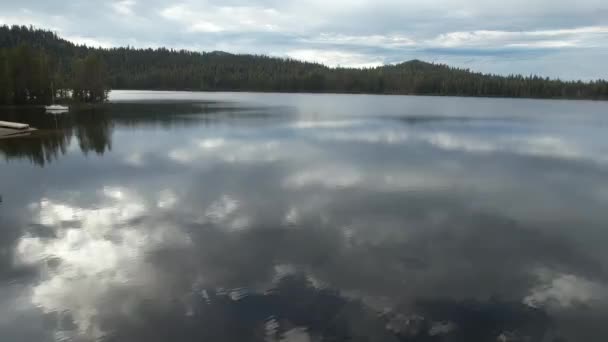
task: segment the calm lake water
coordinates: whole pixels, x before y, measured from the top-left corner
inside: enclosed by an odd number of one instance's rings
[[[297,95],[120,91],[111,94],[112,103],[102,108],[77,110],[56,117],[31,109],[0,109],[0,119],[27,122],[41,130],[31,137],[0,141],[0,341],[376,341],[606,342],[608,333],[608,103],[597,102],[346,95]]]

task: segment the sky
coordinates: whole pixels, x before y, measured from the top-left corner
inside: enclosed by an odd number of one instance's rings
[[[331,66],[368,67],[416,59],[468,68],[472,70],[500,74],[534,74],[565,79],[581,79],[588,80],[608,77],[608,0],[424,0],[312,0],[306,1],[280,0],[96,0],[49,1],[45,0],[0,0],[0,24],[30,25],[55,31],[61,36],[76,43],[104,47],[118,46],[183,48],[191,50],[262,54],[318,62]]]

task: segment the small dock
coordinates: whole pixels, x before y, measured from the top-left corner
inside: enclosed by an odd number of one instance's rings
[[[26,136],[32,134],[30,133],[37,130],[29,126],[29,124],[19,123],[14,122],[0,121],[0,139],[4,139],[11,138]]]

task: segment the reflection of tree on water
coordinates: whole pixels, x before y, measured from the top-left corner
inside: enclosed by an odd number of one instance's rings
[[[186,304],[181,300],[176,300],[170,309],[141,304],[137,310],[137,318],[132,320],[117,319],[103,323],[113,332],[104,337],[104,341],[261,341],[344,341],[465,342],[488,341],[513,342],[526,341],[533,342],[542,341],[550,327],[550,320],[543,311],[522,304],[498,301],[478,302],[435,301],[417,304],[416,313],[376,312],[359,301],[345,298],[338,291],[316,288],[303,276],[290,275],[280,280],[274,288],[266,293],[249,293],[243,289],[231,290],[202,290],[191,297]]]
[[[61,133],[50,133],[41,135],[34,137],[28,137],[9,139],[0,141],[0,152],[3,153],[7,160],[16,159],[29,159],[31,162],[42,166],[55,160],[61,155],[65,154],[72,136],[71,129]]]
[[[237,120],[252,119],[259,120],[261,116],[268,117],[268,112],[253,112],[252,108],[228,106],[217,103],[183,103],[179,102],[157,103],[147,103],[119,103],[74,109],[68,113],[56,116],[45,114],[43,109],[37,107],[4,109],[0,113],[0,120],[28,123],[40,130],[30,136],[10,139],[0,140],[0,153],[3,153],[6,159],[28,159],[32,162],[41,166],[56,160],[62,155],[66,154],[68,146],[73,143],[72,138],[76,138],[80,149],[85,154],[94,152],[101,155],[112,149],[112,136],[115,126],[134,128],[145,126],[158,126],[167,129],[177,126],[188,126],[196,122],[208,123],[219,119],[209,114],[220,113],[222,119],[231,118]],[[244,112],[248,112],[246,116],[240,115]]]
[[[2,117],[7,120],[26,122],[32,126],[38,128],[38,131],[29,136],[11,139],[0,140],[0,150],[7,160],[14,159],[28,159],[33,163],[42,166],[56,160],[62,155],[66,154],[73,137],[77,138],[81,149],[85,154],[92,150],[101,155],[111,147],[111,122],[106,113],[102,111],[86,111],[73,114],[55,115],[47,115],[39,108],[30,108],[25,110],[19,109],[19,112],[14,112]]]
[[[73,128],[81,150],[85,155],[92,151],[102,156],[107,151],[111,151],[111,141],[113,126],[111,119],[106,111],[91,110],[89,111],[84,111],[73,117],[75,124]]]
[[[493,299],[486,301],[469,301],[437,300],[419,300],[415,306],[417,313],[423,317],[421,327],[416,333],[415,339],[404,339],[408,341],[442,341],[431,336],[451,335],[450,341],[492,341],[503,342],[544,341],[551,324],[549,316],[542,310],[528,306],[518,302],[509,302]]]

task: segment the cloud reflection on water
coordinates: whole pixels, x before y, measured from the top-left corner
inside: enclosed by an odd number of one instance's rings
[[[385,117],[279,118],[259,117],[265,124],[233,115],[225,122],[188,119],[188,124],[159,129],[142,116],[137,122],[107,117],[112,149],[95,159],[71,149],[43,170],[26,162],[8,163],[0,172],[8,190],[20,185],[21,191],[4,196],[2,228],[2,292],[16,294],[1,307],[19,310],[32,323],[41,315],[50,322],[42,330],[47,339],[156,341],[165,340],[318,340],[324,337],[396,341],[462,341],[535,337],[542,333],[599,340],[608,334],[599,319],[608,311],[605,217],[607,198],[601,196],[608,173],[602,158],[603,143],[593,144],[561,125],[489,120],[411,122]],[[42,188],[22,186],[28,182],[38,182]],[[18,268],[32,270],[20,275],[12,271]],[[9,327],[17,317],[0,323]]]

